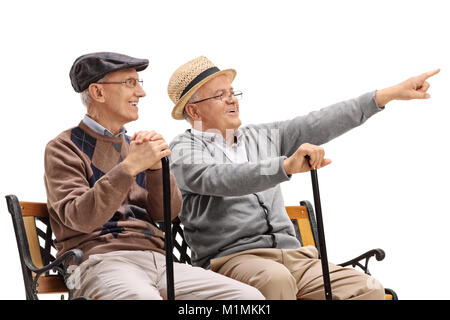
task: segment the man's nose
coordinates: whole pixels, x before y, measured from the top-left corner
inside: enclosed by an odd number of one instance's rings
[[[225,101],[228,103],[234,103],[236,99],[235,98],[234,94],[230,93],[231,94],[227,94],[225,98]]]
[[[146,94],[142,86],[138,83],[136,86],[136,95],[140,97],[145,97],[146,95]]]

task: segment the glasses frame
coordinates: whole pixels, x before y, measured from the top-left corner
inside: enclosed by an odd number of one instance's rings
[[[223,92],[222,94],[211,97],[210,97],[203,99],[192,102],[189,102],[192,104],[199,103],[207,100],[219,98],[220,96],[220,99],[223,95]],[[235,98],[238,99],[238,100],[242,98],[243,94],[243,92],[238,90],[237,91],[232,93],[233,97],[237,97]]]
[[[99,84],[123,84],[127,86],[129,88],[135,88],[139,82],[139,84],[142,88],[143,84],[143,80],[139,79],[131,78],[129,78],[124,81],[118,82],[111,82],[113,81],[107,82],[96,82]],[[128,85],[128,83],[126,83],[130,80],[134,80],[135,81],[135,85],[133,86]]]

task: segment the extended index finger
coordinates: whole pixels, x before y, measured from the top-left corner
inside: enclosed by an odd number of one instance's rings
[[[425,80],[431,77],[432,76],[433,76],[440,72],[440,69],[439,68],[428,72],[426,72],[420,75],[419,78],[424,81]]]

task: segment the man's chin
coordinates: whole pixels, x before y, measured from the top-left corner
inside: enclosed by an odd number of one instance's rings
[[[241,125],[241,123],[242,123],[240,119],[236,119],[235,123],[234,124],[235,130],[238,130]]]
[[[137,112],[136,114],[133,115],[132,114],[130,118],[132,119],[129,121],[134,121],[138,120],[139,116]]]

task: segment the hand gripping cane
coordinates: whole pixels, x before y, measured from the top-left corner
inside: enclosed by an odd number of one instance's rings
[[[319,245],[319,251],[321,260],[323,276],[324,283],[325,297],[326,300],[332,300],[332,293],[331,288],[329,271],[325,240],[323,221],[321,207],[319,188],[318,181],[317,170],[311,170],[311,175],[313,191],[314,200],[316,215]],[[310,158],[307,154],[305,157],[310,165]]]
[[[171,217],[171,199],[170,180],[170,176],[169,159],[165,157],[161,159],[162,164],[163,184],[163,193],[164,215],[165,248],[166,258],[166,269],[167,291],[167,300],[175,300],[174,285],[173,260],[173,242],[171,228],[172,224]]]

